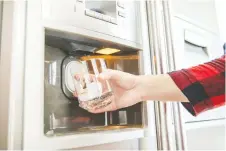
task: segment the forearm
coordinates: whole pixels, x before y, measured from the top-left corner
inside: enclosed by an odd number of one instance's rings
[[[141,91],[142,100],[149,100],[168,101],[188,102],[188,100],[187,99],[168,74],[162,74],[164,75],[159,75],[153,76],[149,75],[141,76],[138,77],[138,80],[140,84],[143,91]]]

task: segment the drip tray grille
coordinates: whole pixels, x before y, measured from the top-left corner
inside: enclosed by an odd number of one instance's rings
[[[85,127],[78,130],[85,131],[101,131],[116,130],[128,128],[142,128],[142,126],[140,125],[116,125],[112,126],[97,126]]]
[[[142,125],[113,125],[109,126],[93,126],[80,128],[73,131],[74,130],[63,129],[59,130],[59,129],[55,131],[50,131],[45,135],[49,137],[55,136],[59,136],[70,135],[80,134],[93,133],[105,131],[107,132],[108,131],[117,131],[124,130],[135,129],[142,128]]]

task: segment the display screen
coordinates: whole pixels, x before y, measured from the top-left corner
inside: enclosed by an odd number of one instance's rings
[[[99,0],[98,1],[96,0],[85,0],[85,5],[86,9],[87,9],[103,14],[111,17],[116,18],[117,13],[116,8],[116,1],[111,1],[101,0],[103,1]]]

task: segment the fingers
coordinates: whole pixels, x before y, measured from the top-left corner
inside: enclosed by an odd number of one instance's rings
[[[78,97],[78,95],[76,91],[74,91],[73,95],[74,97]]]
[[[100,82],[102,89],[102,93],[105,93],[109,91],[108,85],[107,81],[100,78],[98,78],[99,83]]]
[[[84,89],[87,83],[86,82],[84,74],[76,74],[75,73],[74,78],[80,85],[81,83],[82,88]],[[88,82],[93,82],[97,81],[95,75],[91,74],[89,74],[88,77]],[[78,97],[78,95],[76,91],[76,89],[73,93],[74,97]]]
[[[75,80],[79,81],[80,80],[80,76],[82,75],[78,74],[75,74],[74,77]]]
[[[97,77],[103,80],[120,80],[123,75],[123,72],[115,70],[107,69],[106,69]]]
[[[92,82],[96,81],[100,82],[102,87],[102,92],[108,91],[108,84],[106,80],[111,79],[113,79],[120,80],[122,72],[109,69],[107,69],[97,77],[95,75],[91,74],[88,75],[89,79],[89,82],[94,81]],[[100,113],[109,111],[113,111],[116,110],[116,106],[114,101],[113,101],[106,100],[99,104],[98,104],[91,109],[88,110],[89,112],[94,113]],[[80,82],[84,80],[84,75],[74,75],[75,80],[80,81]],[[79,94],[76,91],[72,94],[76,97],[78,97]],[[110,98],[108,99],[112,99],[114,98]]]
[[[117,107],[114,100],[115,100],[114,96],[110,96],[110,97],[106,99],[102,102],[93,107],[93,109],[91,110],[89,110],[89,112],[94,113],[100,113],[109,111],[113,111],[117,109]]]
[[[94,113],[101,113],[109,111],[113,111],[117,109],[115,108],[113,103],[110,104],[104,107],[100,108],[95,108],[91,110],[89,110],[89,112]]]
[[[121,79],[121,77],[126,73],[124,73],[120,71],[108,69],[104,69],[106,70],[103,70],[102,74],[101,72],[100,74],[97,78],[100,80],[108,80],[112,79],[113,80],[117,80]],[[85,78],[83,76],[85,75],[77,74],[74,76],[75,79],[79,81],[81,78]],[[91,80],[95,80],[96,78],[96,76],[92,74],[89,74],[90,81]]]
[[[83,80],[84,82],[85,78],[85,75],[81,74],[75,74],[74,77],[75,80],[79,81]],[[89,82],[93,82],[97,80],[96,79],[95,75],[91,74],[88,75],[88,80]]]

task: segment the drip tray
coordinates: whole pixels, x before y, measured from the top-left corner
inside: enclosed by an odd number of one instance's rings
[[[105,131],[114,130],[118,130],[128,128],[126,129],[131,128],[142,128],[142,126],[140,125],[115,125],[113,126],[95,126],[80,128],[79,131]]]
[[[127,129],[125,130],[132,129],[142,128],[142,125],[111,125],[109,126],[93,126],[80,128],[73,131],[74,130],[68,130],[64,129],[63,131],[59,132],[60,131],[56,132],[58,131],[55,132],[51,131],[47,132],[46,136],[49,137],[53,136],[57,136],[72,135],[77,134],[94,133],[104,131],[117,131]]]

